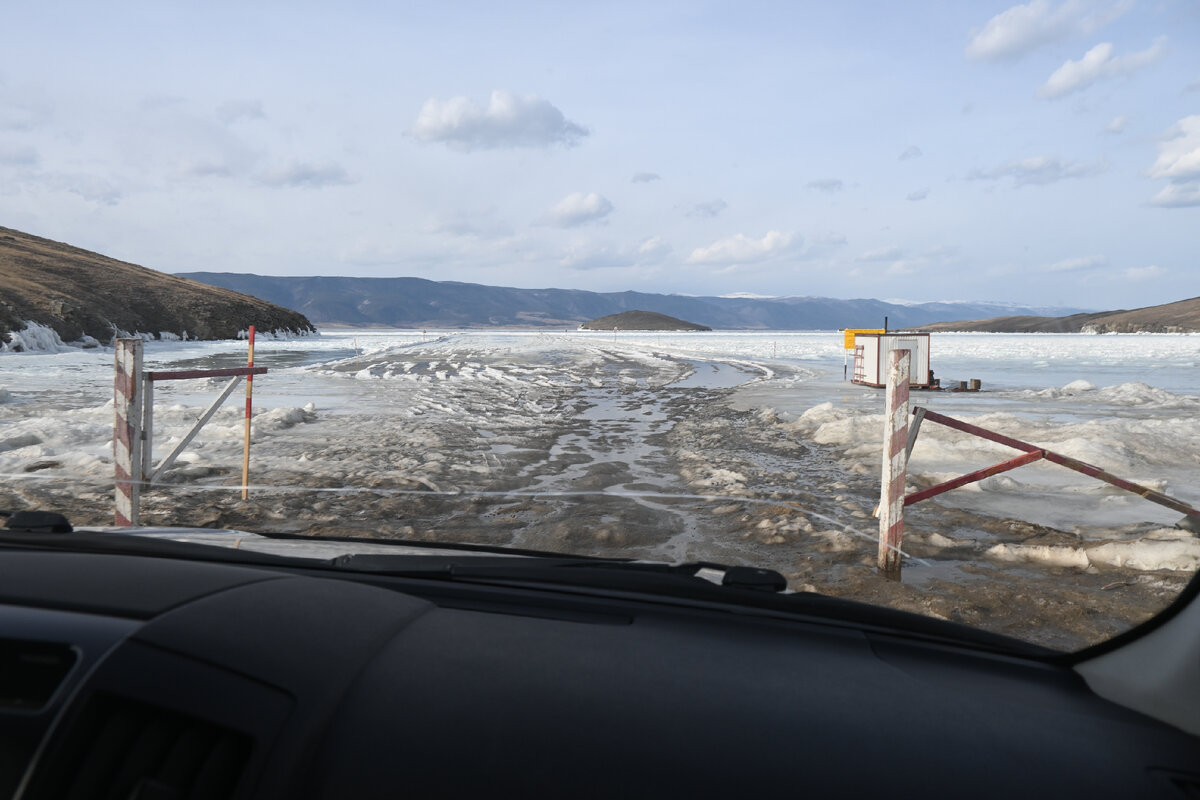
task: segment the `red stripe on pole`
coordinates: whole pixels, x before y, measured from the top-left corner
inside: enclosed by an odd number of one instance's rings
[[[116,423],[114,427],[114,434],[116,438],[127,450],[131,448],[131,434],[130,425],[128,421],[118,413],[116,415]]]
[[[118,364],[118,372],[115,377],[114,384],[115,390],[121,395],[125,397],[133,395],[132,386],[133,377],[124,371],[123,365]]]

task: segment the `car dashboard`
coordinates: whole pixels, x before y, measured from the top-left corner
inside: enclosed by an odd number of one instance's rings
[[[273,798],[525,796],[742,796],[766,791],[825,796],[926,796],[1187,797],[1200,789],[1200,739],[1096,696],[1076,673],[1053,656],[957,642],[950,636],[823,614],[786,614],[735,604],[513,579],[446,581],[377,572],[336,572],[317,566],[46,549],[31,545],[0,550],[0,655],[5,674],[0,712],[0,795],[27,798]]]

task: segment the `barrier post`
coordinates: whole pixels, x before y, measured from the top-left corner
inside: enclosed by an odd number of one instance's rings
[[[141,398],[142,384],[143,341],[136,338],[118,338],[115,343],[114,362],[114,423],[113,454],[115,485],[115,526],[137,526],[139,522],[139,509],[141,474],[143,465],[141,456],[143,407]]]
[[[242,479],[242,499],[246,501],[248,497],[249,475],[249,461],[251,430],[253,373],[248,375],[246,377],[246,398],[244,432],[243,462]],[[255,326],[251,325],[248,332],[249,346],[247,368],[253,368],[255,335]]]
[[[154,383],[147,371],[142,373],[142,396],[141,403],[142,407],[141,452],[141,460],[139,478],[143,483],[150,483],[153,467],[153,417],[154,395]]]
[[[901,555],[900,551],[903,529],[903,514],[905,494],[907,450],[908,439],[910,350],[891,350],[886,392],[886,411],[885,415],[880,510],[879,544],[877,564],[880,573],[887,579],[900,581],[901,577]]]

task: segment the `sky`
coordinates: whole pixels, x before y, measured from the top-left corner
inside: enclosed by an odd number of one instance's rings
[[[0,53],[0,224],[166,272],[249,272],[267,275],[409,276],[506,286],[692,294],[991,301],[1101,309],[1138,307],[1200,296],[1200,4],[1188,0],[1034,0],[1030,2],[602,2],[224,2],[40,1],[7,7]]]

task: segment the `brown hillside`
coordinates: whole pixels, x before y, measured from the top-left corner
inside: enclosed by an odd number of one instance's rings
[[[8,341],[8,332],[24,328],[27,321],[52,327],[65,342],[76,341],[87,335],[107,344],[117,332],[158,334],[162,332],[199,339],[234,338],[251,324],[264,331],[310,332],[314,328],[303,315],[250,296],[177,277],[0,226],[0,342]]]
[[[1057,317],[1013,316],[970,321],[946,322],[923,325],[916,329],[924,331],[1035,332],[1200,332],[1200,297],[1132,310],[1122,310]]]

